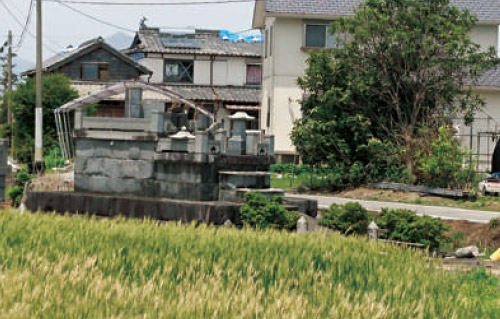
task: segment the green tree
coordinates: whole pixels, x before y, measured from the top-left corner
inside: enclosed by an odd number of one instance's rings
[[[442,126],[439,130],[437,137],[431,143],[429,152],[417,153],[417,161],[418,167],[422,181],[431,187],[448,188],[469,189],[475,186],[479,182],[476,177],[477,175],[475,171],[476,167],[475,162],[470,160],[471,156],[470,152],[465,151],[453,135],[449,128]]]
[[[19,84],[13,94],[14,136],[14,153],[15,157],[24,162],[31,162],[34,149],[34,130],[36,101],[35,82],[35,78],[28,78],[26,82]],[[78,93],[70,85],[70,79],[61,74],[51,74],[53,75],[44,76],[42,84],[43,90],[43,143],[45,153],[58,146],[58,141],[53,110],[78,97]]]
[[[471,86],[483,71],[498,64],[495,49],[490,47],[485,53],[478,44],[473,43],[468,35],[477,20],[469,11],[462,11],[450,5],[449,0],[369,0],[355,10],[354,16],[341,18],[333,23],[330,31],[337,36],[342,48],[310,52],[306,74],[297,81],[307,94],[301,105],[303,117],[295,123],[291,138],[307,164],[326,163],[351,176],[350,181],[364,182],[368,176],[380,179],[396,166],[405,165],[411,172],[415,172],[415,154],[428,135],[421,133],[437,129],[446,115],[459,112],[471,119],[475,111],[485,104],[479,95],[473,92]],[[372,172],[373,162],[382,160],[386,156],[392,160],[386,163],[387,169]],[[370,146],[370,142],[377,144],[377,152]]]

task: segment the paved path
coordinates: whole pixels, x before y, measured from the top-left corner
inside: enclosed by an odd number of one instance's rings
[[[345,204],[349,202],[359,202],[362,206],[371,211],[379,211],[383,208],[401,209],[409,209],[415,211],[420,215],[428,215],[434,217],[438,217],[442,219],[457,220],[465,220],[476,223],[488,223],[493,218],[500,217],[500,213],[476,210],[471,210],[446,207],[428,206],[389,202],[384,202],[360,200],[337,197],[322,196],[295,194],[288,194],[287,192],[286,197],[294,197],[305,198],[318,201],[318,205],[320,209],[327,209],[332,204]]]

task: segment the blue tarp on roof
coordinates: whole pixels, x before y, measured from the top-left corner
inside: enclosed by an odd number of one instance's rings
[[[263,42],[263,36],[259,34],[255,34],[233,33],[233,32],[226,30],[220,30],[220,39],[225,41],[236,42],[255,43],[259,43]]]

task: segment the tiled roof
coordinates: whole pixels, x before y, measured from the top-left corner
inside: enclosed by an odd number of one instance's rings
[[[202,31],[196,30],[195,37],[199,47],[165,47],[161,37],[170,34],[161,32],[158,28],[147,28],[138,32],[131,48],[122,51],[125,53],[138,53],[142,52],[155,53],[192,54],[207,55],[230,56],[261,57],[261,43],[246,43],[226,41],[220,39],[218,31]]]
[[[249,103],[253,103],[257,104],[260,103],[260,88],[248,87],[224,86],[214,86],[213,89],[209,86],[185,85],[172,85],[166,87],[173,90],[187,99],[195,101],[214,101],[219,100],[224,102]],[[215,91],[217,94],[214,93],[214,89]]]
[[[340,16],[351,15],[353,12],[353,8],[364,2],[364,0],[265,0],[265,11],[270,13],[291,14],[317,15],[326,16]],[[477,16],[480,21],[496,20],[500,20],[500,0],[451,0],[451,4],[461,9],[468,9]]]
[[[165,88],[173,91],[180,95],[187,100],[203,102],[218,100],[227,103],[241,103],[254,104],[258,105],[260,102],[260,88],[254,87],[248,87],[244,86],[240,87],[236,86],[214,86],[212,90],[212,86],[188,85],[161,85]],[[94,82],[93,83],[72,81],[72,87],[78,91],[80,96],[82,96],[102,89],[116,83],[110,82]],[[146,91],[144,94],[144,99],[160,100],[164,100],[165,97],[153,91]],[[126,97],[122,94],[110,98],[108,99],[122,100]],[[214,93],[214,89],[217,94]]]
[[[52,71],[50,70],[66,63],[90,50],[95,46],[102,46],[112,52],[121,59],[126,62],[141,70],[144,74],[148,74],[152,73],[152,72],[126,55],[117,50],[105,43],[102,37],[100,37],[87,41],[83,43],[76,48],[70,51],[61,53],[46,60],[42,62],[42,72]],[[33,74],[35,71],[34,67],[22,73],[22,75],[26,75]]]

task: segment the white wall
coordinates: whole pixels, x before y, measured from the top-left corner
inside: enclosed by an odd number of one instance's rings
[[[164,59],[171,59],[194,60],[194,70],[193,74],[194,80],[193,84],[202,85],[210,85],[211,62],[208,57],[203,56],[203,57],[185,56],[170,55],[162,57],[161,55],[145,58],[139,61],[143,65],[153,71],[153,75],[151,79],[153,83],[163,83]],[[228,86],[226,85],[239,86],[246,85],[246,70],[247,62],[245,57],[216,57],[213,66],[213,85]]]
[[[210,67],[211,63],[210,60],[195,60],[194,63],[194,83],[200,85],[210,85]]]
[[[291,154],[296,151],[290,138],[290,134],[292,130],[294,121],[300,117],[300,106],[299,101],[302,96],[302,91],[297,85],[297,78],[304,74],[307,66],[306,61],[308,54],[302,50],[303,42],[304,22],[300,19],[266,18],[266,26],[270,31],[273,26],[273,33],[271,47],[271,55],[264,59],[263,82],[263,88],[261,106],[261,127],[265,129],[267,120],[267,111],[268,97],[271,97],[271,128],[267,132],[275,135],[275,152],[278,154]]]
[[[481,48],[485,50],[492,46],[498,50],[498,25],[476,25],[472,30],[470,34],[471,40],[476,43],[481,45]]]
[[[152,76],[150,81],[153,83],[159,83],[163,82],[163,70],[164,64],[160,54],[160,58],[144,58],[138,61],[140,64],[146,67],[153,72]]]
[[[272,52],[266,59],[264,50],[267,46],[263,45],[263,81],[260,124],[262,128],[266,128],[268,96],[271,98],[271,127],[269,131],[275,135],[275,149],[277,154],[289,154],[295,150],[289,136],[293,127],[293,121],[300,117],[300,105],[298,101],[302,96],[302,91],[296,84],[297,78],[303,75],[307,67],[308,53],[302,49],[304,42],[304,20],[297,18],[276,18],[266,17],[265,22],[265,29],[274,31],[271,44]],[[470,35],[472,40],[479,44],[485,49],[491,46],[498,47],[498,26],[490,26],[480,25],[474,27]],[[489,97],[489,106],[494,108],[493,112],[500,120],[500,92],[494,97]]]
[[[226,82],[227,83],[223,85],[229,85],[240,86],[246,84],[246,78],[247,64],[245,58],[228,58],[226,64],[227,62],[227,70],[228,70]]]

